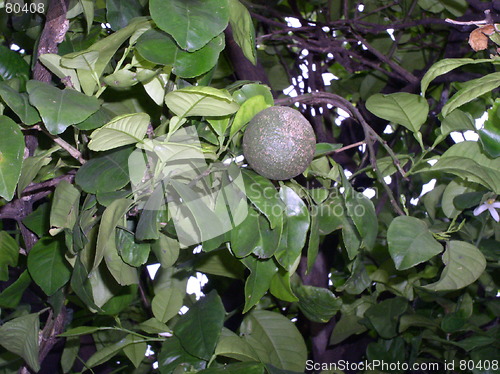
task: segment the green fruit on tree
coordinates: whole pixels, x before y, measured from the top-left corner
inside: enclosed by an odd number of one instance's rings
[[[273,106],[259,112],[248,124],[243,137],[243,149],[244,155],[250,166],[259,174],[272,180],[286,180],[301,174],[310,164],[315,154],[316,138],[312,127],[308,120],[298,111],[289,107]]]

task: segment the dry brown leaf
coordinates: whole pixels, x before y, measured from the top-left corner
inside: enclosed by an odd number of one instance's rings
[[[469,44],[475,52],[487,49],[488,43],[488,35],[495,33],[495,29],[493,25],[485,25],[474,30],[470,33],[469,38]]]

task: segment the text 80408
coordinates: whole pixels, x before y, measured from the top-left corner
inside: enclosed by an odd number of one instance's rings
[[[5,1],[5,9],[6,13],[11,14],[21,14],[32,13],[30,14],[39,13],[45,13],[45,4],[42,2],[26,2]]]

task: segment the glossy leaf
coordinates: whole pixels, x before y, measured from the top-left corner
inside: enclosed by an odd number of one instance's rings
[[[27,88],[30,103],[37,108],[48,131],[52,134],[56,135],[64,132],[68,126],[76,124],[83,121],[99,109],[100,103],[96,98],[87,96],[72,89],[66,89],[62,90],[43,82],[30,80],[27,84]]]
[[[235,41],[240,47],[245,57],[256,66],[257,60],[255,45],[255,32],[253,22],[250,14],[246,7],[238,0],[228,0],[229,12],[229,21],[233,33],[233,37]]]
[[[107,20],[110,24],[113,30],[118,30],[127,26],[132,18],[141,16],[141,4],[135,1],[131,0],[106,0],[106,10]]]
[[[283,235],[279,244],[279,248],[275,255],[277,260],[286,270],[291,271],[300,255],[305,243],[310,223],[310,217],[308,208],[296,192],[287,186],[283,186],[279,193],[281,198],[285,205],[285,209]]]
[[[278,268],[273,259],[260,260],[252,256],[249,256],[242,260],[243,264],[251,271],[245,283],[245,304],[243,312],[244,313],[248,312],[251,308],[257,304],[269,289],[273,278],[278,271]]]
[[[453,218],[457,217],[461,210],[457,209],[454,203],[454,199],[458,196],[474,191],[474,184],[472,183],[463,181],[461,178],[456,178],[448,184],[443,192],[441,203],[441,206],[444,213],[448,218]]]
[[[456,109],[449,114],[449,115],[445,117],[441,123],[441,134],[444,136],[450,135],[449,134],[454,131],[463,131],[470,130],[475,131],[474,121],[470,114],[459,109]]]
[[[36,372],[40,369],[40,364],[38,360],[39,346],[39,330],[40,326],[38,313],[34,313],[15,318],[4,323],[0,328],[0,334],[2,337],[0,343],[5,349],[22,357],[29,367]]]
[[[257,95],[249,98],[242,104],[235,116],[232,124],[230,130],[230,137],[239,132],[256,114],[265,109],[272,106],[266,103],[265,97],[261,95]]]
[[[425,223],[421,220],[417,218],[408,216],[401,216],[394,219],[391,223],[387,232],[387,237],[389,252],[395,264],[397,270],[401,270],[408,269],[420,263],[427,261],[431,258],[440,253],[443,249],[440,243],[436,241]]]
[[[14,78],[22,78],[27,79],[30,73],[30,68],[27,62],[22,58],[21,54],[18,53],[10,49],[4,45],[0,45],[0,80],[8,80]]]
[[[204,374],[263,374],[267,373],[266,368],[262,363],[248,362],[242,362],[238,363],[232,363],[224,365],[224,367],[217,368],[215,367],[206,369],[198,372]]]
[[[444,106],[441,112],[442,116],[445,117],[451,112],[457,108],[500,86],[500,73],[491,73],[480,78],[466,82],[462,88],[458,90],[448,102]]]
[[[374,206],[371,200],[369,199],[361,193],[355,191],[351,188],[348,188],[344,196],[347,212],[349,216],[352,220],[363,241],[364,246],[369,250],[373,248],[378,232],[378,221]]]
[[[299,301],[298,297],[294,293],[291,286],[290,273],[280,268],[277,273],[273,277],[269,289],[272,295],[282,300],[290,302],[294,302]]]
[[[179,340],[175,335],[165,340],[162,346],[158,358],[159,370],[161,374],[172,374],[177,367],[187,366],[192,367],[196,370],[200,370],[205,368],[207,362],[188,353],[186,349],[184,349]]]
[[[178,313],[181,308],[183,304],[183,295],[178,289],[174,288],[164,288],[158,292],[153,299],[151,305],[153,314],[157,320],[163,322],[167,322]]]
[[[0,138],[0,197],[2,197],[8,201],[12,200],[21,172],[23,161],[23,157],[25,145],[23,135],[20,130],[18,125],[8,117],[0,115],[0,130],[2,135]]]
[[[273,106],[274,104],[274,99],[270,89],[267,85],[255,83],[249,83],[243,85],[240,89],[236,90],[233,94],[233,96],[236,102],[241,105],[247,100],[255,96],[259,96],[260,95],[264,97],[265,101],[268,105]]]
[[[86,95],[93,95],[99,84],[94,77],[101,77],[105,69],[110,61],[122,44],[134,34],[138,29],[150,27],[150,22],[144,18],[136,18],[130,22],[127,26],[94,43],[86,50],[63,56],[60,64],[68,64],[72,58],[78,58],[83,54],[94,54],[96,57],[95,61],[89,66],[82,67],[77,70],[82,89]]]
[[[152,244],[152,250],[156,256],[162,267],[169,267],[173,265],[179,256],[180,246],[178,241],[169,237],[168,235],[160,234],[158,239]]]
[[[183,348],[192,355],[204,360],[208,360],[212,357],[222,329],[225,315],[225,311],[220,298],[215,291],[212,291],[201,299],[189,309],[189,311],[180,318],[176,325],[175,332],[180,341]]]
[[[485,122],[483,128],[478,131],[481,143],[486,154],[493,158],[500,157],[500,114],[499,109],[500,105],[500,101],[497,101],[493,107],[493,108],[488,111],[488,118]]]
[[[466,180],[481,184],[500,195],[500,158],[492,159],[485,154],[481,149],[479,143],[474,141],[464,141],[451,146],[441,157],[437,163],[430,169],[433,171],[442,171],[454,174],[459,176]]]
[[[75,177],[75,182],[86,192],[95,194],[115,191],[127,185],[130,180],[128,166],[128,159],[132,152],[131,148],[118,149],[93,158],[84,164],[78,171]]]
[[[31,277],[26,269],[12,284],[4,289],[0,294],[0,308],[16,308],[19,303],[24,292],[28,287],[31,283]]]
[[[28,258],[28,269],[32,278],[48,296],[52,295],[69,281],[71,276],[71,269],[64,256],[64,249],[60,241],[48,238],[43,238],[36,243],[30,251]],[[50,272],[46,271],[50,268]]]
[[[0,96],[7,106],[9,106],[19,118],[22,123],[26,125],[33,125],[41,120],[41,119],[36,109],[29,103],[29,99],[27,93],[19,93],[5,83],[1,82],[0,85]]]
[[[239,105],[232,98],[227,91],[209,87],[204,87],[192,86],[170,92],[165,97],[165,102],[168,108],[179,117],[200,116],[223,116],[234,113],[239,109]]]
[[[280,369],[300,372],[304,372],[307,355],[307,350],[303,338],[293,323],[288,319],[282,315],[277,313],[263,310],[256,310],[246,316],[240,328],[240,332],[244,338],[256,352],[262,362],[271,364]]]
[[[128,345],[123,348],[123,351],[127,357],[133,364],[135,368],[138,368],[143,360],[146,359],[145,354],[147,350],[147,342],[140,338],[131,334],[127,336],[132,342],[132,344]]]
[[[218,35],[227,27],[229,18],[229,12],[227,0],[191,0],[187,1],[177,0],[161,1],[163,0],[152,0],[149,5],[152,18],[158,27],[170,34],[181,48],[191,52],[198,50],[207,44],[211,40]]]
[[[307,318],[312,321],[320,323],[326,323],[339,311],[342,305],[342,300],[334,295],[331,291],[325,288],[305,285],[301,285],[293,289],[299,300],[298,306]]]
[[[382,338],[387,339],[394,338],[397,334],[398,319],[406,310],[408,306],[408,303],[406,299],[399,297],[384,300],[373,306],[365,312],[365,316],[373,327]]]
[[[190,78],[199,76],[207,72],[214,67],[217,63],[220,53],[225,48],[225,40],[223,34],[219,35],[208,42],[209,43],[196,51],[190,52],[181,49],[169,35],[161,31],[152,29],[143,34],[139,39],[137,43],[137,51],[147,60],[155,63],[172,67],[172,73],[181,78]]]
[[[139,282],[138,270],[134,267],[126,263],[120,256],[116,247],[116,243],[111,244],[111,239],[107,244],[104,249],[104,259],[106,264],[109,271],[113,276],[117,283],[123,286],[126,285],[138,284]],[[112,239],[115,239],[115,233],[112,234]],[[119,199],[114,201],[120,201]],[[101,235],[101,231],[99,234]]]
[[[317,206],[313,205],[310,209],[311,209],[310,214],[310,218],[311,220],[309,234],[307,250],[307,272],[309,273],[313,267],[319,252],[320,238],[319,225],[319,221],[317,213]]]
[[[484,256],[478,248],[471,244],[461,241],[452,240],[447,242],[446,249],[442,257],[443,262],[445,266],[440,278],[437,282],[424,286],[424,288],[434,291],[448,291],[460,289],[467,286],[477,280],[486,268],[486,261]]]
[[[62,57],[56,54],[47,53],[39,56],[39,60],[43,63],[44,66],[60,79],[65,79],[79,92],[81,92],[80,80],[75,69],[65,67],[61,65],[61,61]],[[85,1],[89,0],[82,0]]]
[[[54,147],[36,156],[28,157],[24,159],[18,184],[17,191],[17,196],[21,197],[22,193],[27,186],[35,179],[42,168],[48,164],[52,161],[51,154],[59,149],[59,147]]]
[[[91,140],[89,144],[89,148],[95,151],[104,151],[120,147],[129,144],[140,143],[145,137],[150,120],[149,115],[140,112],[116,117],[102,127],[94,131],[91,135]]]
[[[282,222],[283,217],[281,213],[285,210],[285,206],[272,182],[256,173],[248,170],[242,170],[242,173],[245,186],[245,193],[252,204],[269,220],[271,229],[273,229]]]
[[[474,59],[470,58],[452,59],[450,58],[441,60],[432,65],[432,66],[426,73],[422,79],[421,83],[422,93],[425,96],[426,91],[431,81],[437,77],[445,74],[455,69],[468,64],[494,63],[494,60],[490,59]]]
[[[88,369],[99,365],[108,361],[113,357],[120,352],[126,347],[132,344],[136,344],[140,342],[146,342],[143,340],[137,341],[137,339],[131,335],[128,335],[117,342],[105,346],[96,352],[86,361],[85,365]]]
[[[65,229],[73,229],[77,219],[79,211],[80,195],[80,191],[70,183],[64,180],[62,180],[57,186],[54,195],[54,200],[52,204],[50,216],[50,233],[52,236],[56,235]]]
[[[421,126],[426,122],[429,109],[427,101],[422,97],[417,95],[406,93],[395,93],[390,95],[377,94],[372,96],[367,100],[366,105],[367,109],[374,114],[379,117],[398,124],[402,125],[414,133],[418,132]]]
[[[93,265],[94,270],[101,262],[106,252],[109,250],[114,259],[114,251],[118,257],[115,241],[115,230],[118,225],[123,222],[125,213],[128,211],[132,202],[126,199],[118,199],[108,206],[102,215],[96,247],[96,253]]]
[[[119,254],[123,261],[129,265],[135,267],[145,264],[148,259],[150,251],[150,243],[136,243],[135,240],[134,235],[127,230],[118,228],[116,232],[116,245]]]
[[[8,267],[17,265],[19,251],[19,247],[15,239],[5,231],[0,231],[0,281],[7,281],[9,278]]]

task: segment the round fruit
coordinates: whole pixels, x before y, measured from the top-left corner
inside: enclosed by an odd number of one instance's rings
[[[272,180],[286,180],[294,177],[302,173],[312,161],[315,151],[316,140],[313,128],[305,117],[295,109],[281,106],[274,106],[261,111],[249,122],[243,137],[243,149],[244,155],[250,166],[259,174]]]

